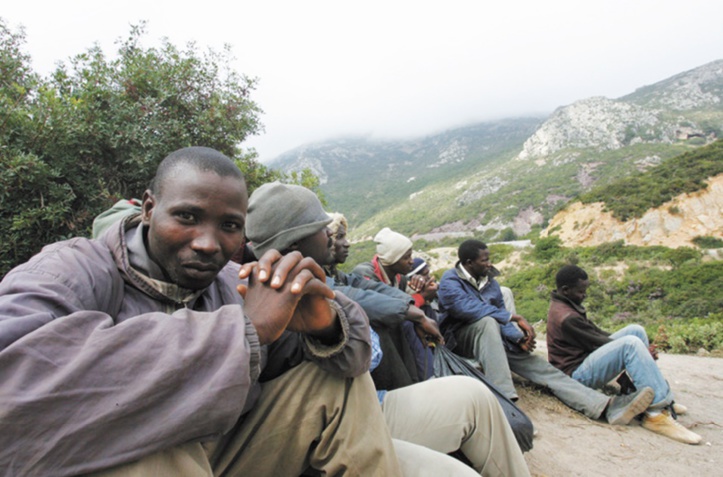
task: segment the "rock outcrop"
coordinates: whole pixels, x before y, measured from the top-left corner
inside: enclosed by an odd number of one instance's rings
[[[708,236],[723,238],[723,175],[708,179],[708,187],[704,190],[689,194],[683,194],[657,208],[649,210],[641,217],[623,222],[613,217],[611,213],[604,211],[604,203],[583,204],[579,202],[572,203],[553,217],[542,236],[557,235],[566,246],[595,246],[608,242],[623,240],[626,245],[648,246],[661,245],[673,248],[684,246],[694,246],[692,240],[699,236]]]

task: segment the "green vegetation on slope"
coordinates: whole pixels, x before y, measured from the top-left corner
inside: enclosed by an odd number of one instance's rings
[[[477,166],[476,171],[453,179],[437,182],[423,189],[412,198],[406,198],[393,204],[363,223],[351,221],[352,237],[359,238],[372,236],[385,225],[410,236],[419,233],[426,233],[441,225],[457,223],[457,230],[475,231],[476,224],[495,225],[484,235],[487,240],[501,240],[505,231],[522,210],[530,209],[542,215],[543,225],[571,198],[579,195],[586,187],[580,180],[581,170],[585,169],[592,180],[599,184],[609,184],[625,176],[637,173],[635,160],[654,156],[663,160],[690,150],[691,146],[682,144],[655,144],[639,144],[615,150],[601,152],[590,149],[565,149],[547,158],[545,164],[537,165],[530,162],[512,160],[520,150],[510,150],[507,155]]]
[[[723,268],[719,261],[703,261],[700,252],[690,248],[643,247],[625,246],[620,242],[605,244],[598,247],[565,248],[560,246],[555,237],[538,240],[535,249],[523,256],[523,265],[507,271],[499,280],[516,291],[518,312],[534,321],[546,319],[550,292],[555,288],[554,277],[558,269],[566,263],[573,263],[585,269],[591,277],[591,284],[585,304],[591,317],[599,326],[613,331],[631,323],[639,323],[646,327],[649,334],[666,349],[676,352],[695,352],[700,348],[719,352],[723,352],[723,296],[719,293],[723,286]]]
[[[641,217],[648,209],[655,208],[683,193],[690,193],[706,188],[706,179],[723,173],[723,141],[719,140],[711,144],[666,160],[658,166],[644,173],[636,173],[613,183],[595,189],[581,196],[580,201],[584,203],[604,202],[606,209],[612,212],[613,216],[623,221]]]

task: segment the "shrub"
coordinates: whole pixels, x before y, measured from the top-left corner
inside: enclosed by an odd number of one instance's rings
[[[694,244],[703,249],[712,249],[723,248],[723,239],[715,237],[709,236],[696,236],[692,241]]]
[[[562,249],[561,245],[563,241],[557,236],[554,235],[538,239],[534,247],[534,256],[539,260],[546,261],[551,260],[559,255]]]
[[[723,350],[723,313],[719,313],[718,316],[707,319],[694,319],[690,321],[670,323],[659,327],[653,342],[659,345],[661,349],[675,353],[687,353],[696,352],[700,349],[704,349],[710,352]]]

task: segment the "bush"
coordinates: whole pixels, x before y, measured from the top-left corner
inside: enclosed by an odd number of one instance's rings
[[[235,159],[247,173],[250,189],[263,182],[280,176],[254,161],[255,153],[242,151],[238,145],[248,136],[261,130],[259,107],[249,98],[257,82],[231,70],[231,51],[200,53],[192,43],[182,50],[164,40],[159,48],[144,48],[141,44],[145,26],[133,27],[128,38],[120,42],[116,58],[110,60],[97,45],[71,59],[70,66],[60,65],[50,78],[44,79],[30,71],[30,58],[21,50],[25,40],[23,31],[11,32],[0,19],[0,145],[0,248],[0,274],[26,260],[45,244],[68,237],[89,235],[93,218],[121,198],[140,197],[160,161],[169,153],[182,147],[197,145],[212,147]]]
[[[684,193],[690,193],[707,188],[706,179],[723,173],[723,162],[720,158],[723,153],[723,141],[719,140],[709,145],[704,146],[669,159],[649,171],[635,173],[614,183],[596,188],[580,196],[581,203],[605,202],[606,208],[611,211],[613,216],[623,221],[642,216],[649,209],[659,207],[673,198]],[[699,145],[699,141],[692,141],[692,145]],[[706,141],[701,138],[700,145]]]
[[[557,236],[553,235],[544,238],[540,238],[535,244],[534,249],[534,256],[539,260],[546,261],[551,260],[559,255],[562,249],[562,240]]]
[[[723,239],[718,238],[710,236],[696,236],[692,241],[694,244],[703,249],[712,249],[723,248]]]
[[[723,313],[720,313],[708,319],[696,319],[686,322],[680,322],[672,323],[660,326],[653,340],[662,350],[669,351],[673,353],[695,353],[700,349],[704,349],[710,352],[723,350]]]

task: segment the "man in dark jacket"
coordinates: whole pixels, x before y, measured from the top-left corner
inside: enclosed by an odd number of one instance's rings
[[[212,149],[195,147],[178,150],[163,160],[149,189],[143,195],[141,213],[128,215],[110,227],[98,241],[78,238],[50,245],[28,262],[7,273],[0,287],[0,466],[9,475],[193,475],[298,475],[309,467],[331,474],[396,475],[400,470],[384,420],[376,404],[373,384],[367,372],[372,351],[366,317],[355,303],[326,287],[322,268],[297,253],[283,257],[273,251],[243,270],[228,260],[242,243],[247,205],[246,183],[232,160]]]
[[[687,429],[677,422],[671,414],[682,414],[687,411],[684,406],[674,403],[671,390],[656,364],[657,352],[650,344],[644,328],[638,325],[629,325],[613,334],[608,333],[596,326],[587,316],[586,309],[582,306],[589,284],[588,275],[583,269],[575,265],[566,265],[559,270],[556,276],[556,290],[552,292],[547,324],[548,359],[551,363],[574,379],[591,388],[600,388],[624,371],[629,375],[635,386],[653,388],[655,396],[642,421],[642,427],[684,443],[697,444],[701,441],[701,436]]]
[[[487,246],[478,240],[467,240],[461,244],[458,250],[458,261],[453,269],[446,271],[441,279],[438,294],[443,332],[452,332],[458,344],[454,351],[466,357],[476,359],[482,366],[486,375],[508,397],[514,400],[517,396],[511,377],[511,371],[539,385],[546,386],[564,403],[594,419],[605,417],[612,424],[627,424],[638,414],[644,411],[653,400],[653,390],[646,387],[631,395],[611,398],[579,383],[552,366],[544,359],[531,353],[535,346],[533,329],[522,316],[516,315],[510,291],[505,299],[496,280],[488,275],[492,267]],[[512,329],[517,323],[522,330],[515,333]]]
[[[502,410],[494,396],[484,384],[472,378],[454,376],[425,381],[420,383],[394,383],[392,388],[377,386],[380,391],[384,391],[381,401],[384,415],[398,449],[409,442],[435,450],[408,455],[411,461],[399,457],[404,468],[412,468],[416,465],[418,470],[426,475],[460,475],[461,470],[455,470],[455,461],[444,454],[460,449],[481,475],[529,475],[524,459]],[[332,259],[332,242],[328,226],[332,220],[323,210],[320,202],[313,192],[303,187],[272,182],[259,187],[250,197],[247,232],[255,253],[263,253],[269,247],[285,252],[297,251],[323,265],[328,265]],[[387,320],[383,315],[394,310],[394,306],[380,305],[395,300],[408,307],[410,297],[406,293],[378,282],[367,280],[355,275],[336,275],[349,285],[334,287],[359,302],[368,313],[372,322]],[[390,358],[382,341],[381,348],[384,354],[380,364]],[[437,473],[430,465],[440,469]]]

